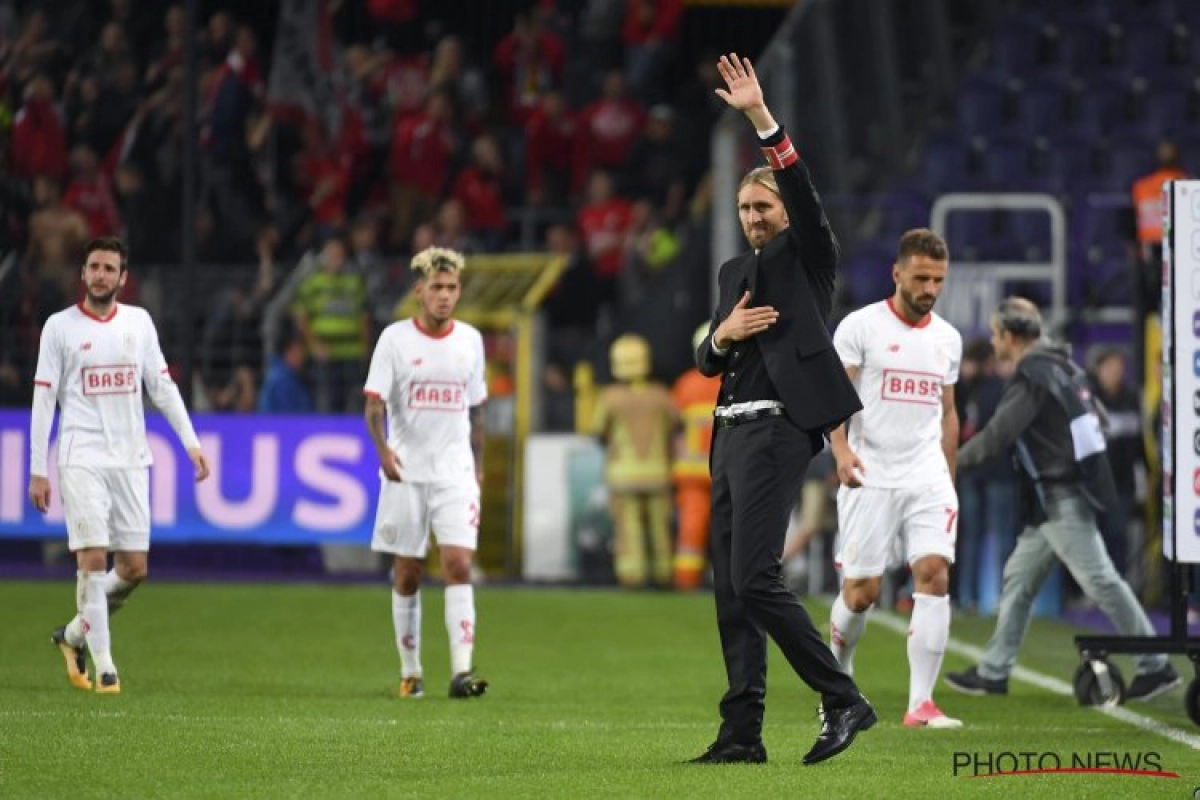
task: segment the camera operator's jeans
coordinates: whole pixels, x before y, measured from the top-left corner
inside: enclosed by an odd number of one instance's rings
[[[1003,585],[995,630],[987,644],[978,669],[979,676],[994,680],[1007,678],[1017,661],[1017,653],[1029,626],[1034,599],[1057,559],[1061,560],[1085,594],[1099,606],[1122,636],[1155,636],[1156,632],[1129,586],[1115,570],[1096,525],[1094,512],[1081,496],[1068,496],[1048,499],[1047,508],[1049,519],[1040,525],[1030,525],[1023,530],[1003,569]],[[1167,657],[1161,653],[1134,656],[1138,674],[1157,671],[1166,665]]]

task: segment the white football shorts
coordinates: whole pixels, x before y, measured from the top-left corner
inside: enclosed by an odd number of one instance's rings
[[[476,481],[439,481],[423,483],[395,482],[383,478],[371,546],[372,550],[409,558],[422,558],[426,555],[431,530],[439,545],[477,549],[480,508],[480,490]]]
[[[93,548],[104,548],[110,551],[147,552],[150,544],[149,468],[121,469],[99,469],[80,466],[59,467],[59,484],[71,551]]]
[[[837,498],[839,530],[835,561],[844,578],[855,579],[882,576],[888,567],[905,563],[909,565],[926,556],[940,556],[953,564],[957,534],[958,500],[954,485],[948,479],[942,483],[910,488],[839,487]]]

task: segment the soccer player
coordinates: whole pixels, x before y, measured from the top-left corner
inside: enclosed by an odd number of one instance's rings
[[[59,480],[70,548],[77,558],[77,615],[65,626],[53,631],[52,640],[64,655],[70,684],[87,691],[94,687],[87,671],[86,653],[90,651],[96,675],[95,692],[107,694],[120,693],[119,674],[112,655],[109,617],[122,607],[147,574],[150,529],[148,468],[152,459],[146,438],[142,386],[170,423],[193,464],[197,483],[208,477],[210,469],[179,392],[168,371],[153,320],[143,308],[119,304],[115,299],[127,280],[127,249],[118,237],[100,237],[86,244],[82,279],[87,290],[83,299],[76,305],[50,316],[42,329],[31,418],[30,500],[43,513],[49,508],[51,492],[48,474],[48,441],[56,404],[61,408],[57,453]],[[108,552],[113,551],[114,569],[108,570]]]
[[[932,311],[949,268],[946,243],[934,232],[917,228],[902,235],[893,269],[894,295],[848,315],[835,331],[834,344],[865,408],[831,434],[831,444],[841,485],[838,494],[839,539],[837,557],[844,583],[831,611],[831,650],[847,672],[853,674],[853,656],[892,553],[903,553],[916,584],[908,641],[910,677],[908,709],[902,723],[909,727],[952,728],[963,724],[943,714],[932,700],[931,691],[941,667],[950,626],[949,567],[954,559],[958,502],[953,480],[959,429],[953,394],[963,350],[959,332]]]
[[[449,249],[428,248],[413,256],[412,269],[418,274],[414,289],[421,305],[415,317],[393,323],[383,331],[373,353],[364,391],[366,424],[381,462],[381,487],[371,548],[394,556],[393,620],[401,664],[400,697],[422,697],[424,689],[420,652],[421,614],[420,586],[430,531],[437,535],[445,583],[445,622],[449,637],[452,674],[449,694],[453,699],[481,696],[489,684],[472,671],[476,618],[471,573],[478,538],[486,392],[483,341],[478,329],[452,318],[460,295],[464,256]]]

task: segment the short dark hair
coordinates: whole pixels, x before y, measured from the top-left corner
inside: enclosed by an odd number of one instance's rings
[[[897,262],[904,262],[915,255],[923,255],[936,261],[948,261],[949,253],[945,240],[932,230],[925,228],[918,228],[906,231],[899,240]]]
[[[125,272],[127,268],[128,254],[128,249],[122,238],[115,236],[100,236],[92,239],[85,244],[84,262],[85,264],[92,253],[97,251],[114,252],[120,256],[120,271]]]

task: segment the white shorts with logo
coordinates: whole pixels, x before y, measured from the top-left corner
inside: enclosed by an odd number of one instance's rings
[[[953,564],[957,534],[958,502],[956,490],[948,478],[944,482],[913,488],[840,487],[837,496],[839,530],[835,561],[844,578],[855,579],[881,576],[890,567],[905,563],[909,565],[926,556],[940,556]]]
[[[102,548],[112,551],[145,552],[149,550],[150,534],[149,490],[149,472],[147,468],[123,469],[101,469],[78,466],[59,466],[59,484],[71,551],[94,548]]]
[[[426,555],[431,530],[440,546],[454,546],[477,550],[480,507],[480,489],[476,481],[439,481],[423,483],[395,482],[383,479],[370,549],[405,557],[421,558]]]

